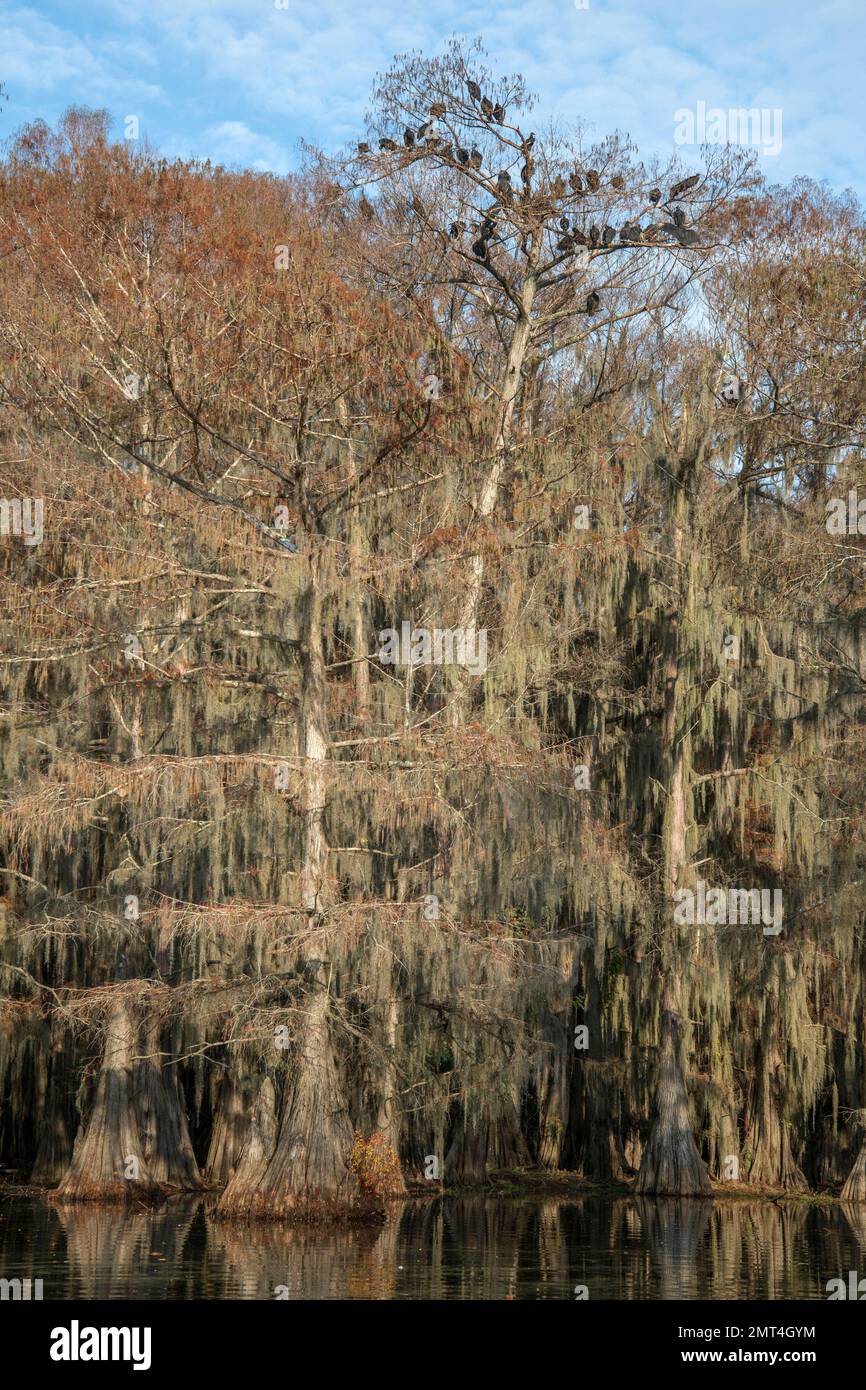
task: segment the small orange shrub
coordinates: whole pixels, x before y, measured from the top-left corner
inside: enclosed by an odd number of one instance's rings
[[[400,1190],[400,1170],[398,1156],[383,1134],[376,1132],[367,1140],[359,1130],[355,1136],[349,1163],[350,1170],[356,1176],[363,1195],[372,1198],[381,1198]]]

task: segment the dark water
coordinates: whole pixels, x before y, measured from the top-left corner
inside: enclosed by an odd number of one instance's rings
[[[714,1203],[590,1196],[517,1198],[470,1196],[408,1202],[396,1208],[390,1221],[381,1227],[308,1229],[213,1221],[201,1199],[179,1200],[152,1211],[105,1207],[54,1208],[35,1198],[0,1201],[0,1278],[42,1278],[44,1299],[276,1299],[576,1299],[584,1285],[589,1299],[827,1299],[827,1280],[866,1270],[866,1208],[751,1201]]]

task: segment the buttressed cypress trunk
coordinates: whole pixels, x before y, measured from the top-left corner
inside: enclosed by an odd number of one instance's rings
[[[133,1201],[158,1197],[162,1192],[144,1160],[144,1144],[137,1118],[133,1090],[133,1062],[136,1032],[132,1007],[127,998],[121,995],[114,1001],[107,1020],[103,1059],[91,1113],[75,1145],[71,1164],[52,1197],[59,1202],[88,1201]]]
[[[327,963],[313,959],[306,964],[307,991],[303,1001],[301,1029],[283,1095],[278,1135],[272,1154],[261,1172],[267,1144],[258,1145],[253,1156],[243,1157],[220,1203],[220,1214],[307,1220],[352,1217],[358,1205],[357,1183],[347,1167],[353,1142],[353,1132],[336,1062],[331,1034]]]
[[[142,1141],[142,1154],[152,1178],[161,1185],[181,1190],[196,1190],[202,1186],[201,1177],[193,1150],[179,1088],[176,1064],[169,1061],[167,1066],[160,1045],[161,1028],[159,1017],[154,1015],[146,1020],[143,1030],[143,1054],[134,1064],[133,1075],[136,1109]]]

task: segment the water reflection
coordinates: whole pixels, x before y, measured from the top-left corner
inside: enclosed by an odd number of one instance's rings
[[[575,1299],[582,1285],[591,1299],[826,1299],[826,1281],[856,1269],[866,1276],[866,1207],[752,1200],[720,1203],[625,1197],[509,1198],[448,1196],[397,1205],[385,1226],[310,1228],[215,1221],[212,1198],[185,1198],[151,1211],[86,1205],[55,1208],[37,1199],[11,1199],[0,1204],[0,1278],[43,1278],[44,1298],[175,1299]]]

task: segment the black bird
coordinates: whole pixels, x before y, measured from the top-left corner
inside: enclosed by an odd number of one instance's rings
[[[696,174],[680,181],[671,187],[669,195],[669,200],[674,201],[684,193],[695,187],[699,183],[700,176]]]
[[[561,216],[559,220],[559,226],[561,230],[567,231],[569,227],[569,219],[565,216]]]
[[[507,171],[501,171],[497,177],[497,190],[501,198],[508,199],[511,195],[512,191],[511,187],[510,176]]]
[[[465,224],[458,222],[452,222],[450,226],[449,233],[450,238],[454,239],[461,235],[465,230]]]
[[[480,103],[481,110],[486,119],[490,119],[493,114],[494,108],[493,104],[486,96],[482,96]]]
[[[593,169],[587,170],[586,177],[587,183],[591,191],[597,191],[600,185],[600,178],[598,172]]]
[[[601,304],[600,297],[597,292],[593,290],[587,297],[586,302],[586,311],[589,315],[597,312]]]
[[[444,104],[440,102],[436,102],[431,105],[430,114],[434,119],[437,118],[444,117],[446,113],[446,108]]]
[[[486,217],[483,222],[480,229],[480,234],[483,239],[488,240],[492,235],[495,230],[495,223],[491,218]]]
[[[473,79],[468,79],[467,82],[468,91],[473,101],[479,101],[482,95],[480,86]]]
[[[415,142],[415,133],[411,128],[407,127],[404,131],[404,144],[408,147],[414,146]]]
[[[394,141],[388,138],[382,138],[379,142],[380,150],[395,151],[398,147]]]
[[[611,245],[615,238],[616,232],[614,228],[609,225],[606,225],[603,232],[603,245],[607,247]]]
[[[370,148],[368,143],[364,142],[359,142],[357,149],[359,155],[365,155],[370,152]]]
[[[661,200],[662,194],[660,189],[654,187],[649,194],[649,201],[654,205],[658,204]]]
[[[502,105],[497,103],[493,108],[492,115],[493,121],[501,124],[504,120],[505,111]]]
[[[469,151],[462,147],[458,146],[455,151],[457,160],[464,165],[468,163],[470,158]]]
[[[528,151],[529,151],[533,148],[536,138],[534,133],[531,133],[523,142],[523,148]]]
[[[597,225],[593,224],[590,228],[590,241],[591,245],[596,246],[599,244],[600,236],[600,230]]]
[[[472,250],[477,259],[483,261],[487,259],[488,249],[484,240],[480,239],[473,244]]]

